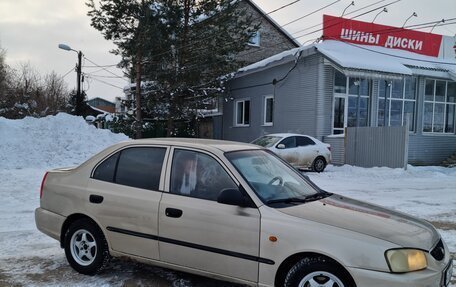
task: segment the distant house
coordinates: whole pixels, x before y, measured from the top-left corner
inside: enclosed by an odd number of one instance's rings
[[[445,36],[329,16],[324,16],[323,42],[286,51],[240,69],[234,78],[229,82],[227,99],[223,108],[223,139],[245,142],[249,142],[260,136],[273,133],[294,133],[307,134],[332,145],[332,162],[336,164],[346,164],[348,147],[350,143],[346,130],[388,130],[382,127],[403,127],[407,139],[391,148],[389,153],[374,152],[365,157],[382,160],[381,156],[399,157],[397,151],[404,147],[408,163],[416,165],[432,165],[439,164],[456,152],[456,53],[451,48],[456,41],[456,37]],[[372,138],[372,145],[387,146],[388,137],[383,135],[379,141]],[[387,31],[378,34],[371,31]]]
[[[252,16],[255,20],[260,22],[260,27],[258,31],[250,40],[246,45],[245,50],[239,53],[236,57],[237,60],[242,61],[247,64],[254,63],[281,52],[294,48],[299,47],[300,43],[295,39],[274,20],[263,10],[251,0],[243,0],[240,4],[240,9],[246,9]]]
[[[103,99],[99,97],[97,97],[87,101],[87,104],[97,109],[102,110],[109,113],[113,113],[117,111],[115,109],[116,105],[115,104],[107,100]]]

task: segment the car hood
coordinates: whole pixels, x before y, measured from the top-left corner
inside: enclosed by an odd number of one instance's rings
[[[286,214],[320,223],[337,227],[378,238],[398,245],[402,247],[415,248],[430,250],[440,237],[438,233],[430,223],[399,212],[393,211],[385,208],[349,198],[334,194],[324,199],[320,200],[278,209],[280,211]]]

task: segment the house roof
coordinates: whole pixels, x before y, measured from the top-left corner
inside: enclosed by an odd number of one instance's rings
[[[294,45],[299,48],[301,45],[297,40],[273,19],[262,9],[256,4],[253,1],[249,0],[245,0],[246,4],[247,3],[259,13],[273,26],[282,34]]]
[[[415,74],[421,74],[431,76],[450,78],[456,80],[456,60],[443,59],[422,55],[407,51],[374,46],[360,45],[331,40],[326,40],[320,43],[304,46],[288,50],[258,62],[242,68],[238,70],[238,77],[251,73],[262,68],[266,68],[275,64],[280,64],[289,62],[295,60],[299,52],[310,51],[315,51],[321,54],[338,68],[342,69],[348,74],[357,75],[368,74],[380,77],[395,76],[407,76]]]

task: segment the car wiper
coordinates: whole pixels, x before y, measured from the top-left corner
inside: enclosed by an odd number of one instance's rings
[[[326,192],[321,192],[306,196],[305,199],[308,201],[312,201],[322,199],[328,197],[332,195],[332,193]]]
[[[287,203],[285,204],[292,203],[304,203],[314,201],[325,198],[331,195],[331,193],[325,192],[320,192],[322,193],[317,193],[310,195],[307,196],[303,198],[301,197],[292,197],[288,198],[276,199],[269,200],[265,203],[267,204],[282,203]]]

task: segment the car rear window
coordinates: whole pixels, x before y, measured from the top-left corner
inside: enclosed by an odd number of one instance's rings
[[[136,148],[129,148],[121,151],[113,155],[100,164],[94,171],[93,178],[100,180],[143,189],[158,190],[160,180],[163,161],[166,152],[166,148],[150,147],[138,147]]]
[[[109,182],[113,182],[114,181],[114,177],[117,161],[118,158],[120,153],[116,153],[101,163],[95,170],[94,175],[93,173],[93,178],[96,179]]]

